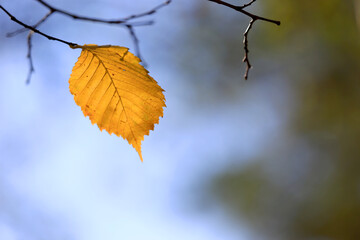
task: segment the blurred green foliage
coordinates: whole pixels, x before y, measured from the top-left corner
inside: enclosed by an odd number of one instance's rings
[[[321,0],[315,1],[273,0],[256,2],[251,10],[267,17],[281,20],[282,24],[280,28],[267,23],[257,22],[250,34],[250,56],[252,61],[258,61],[250,74],[250,81],[258,81],[257,77],[277,75],[281,76],[291,87],[294,102],[289,110],[289,120],[283,127],[285,134],[274,142],[266,151],[259,151],[258,157],[245,166],[220,173],[213,181],[212,192],[233,218],[248,221],[255,231],[263,234],[265,239],[309,239],[360,240],[360,26],[356,22],[359,12],[357,0]],[[227,17],[220,27],[221,17],[207,17],[217,9],[202,6],[194,18],[198,24],[203,19],[216,19],[215,23],[210,23],[199,31],[194,24],[192,37],[198,39],[197,52],[207,49],[213,53],[212,57],[207,56],[206,65],[216,61],[216,70],[210,69],[211,74],[198,83],[200,88],[206,83],[208,89],[218,92],[224,90],[219,85],[234,90],[242,75],[236,62],[241,62],[242,54],[237,51],[242,49],[241,41],[242,37],[238,24],[246,21],[240,17]],[[196,68],[195,73],[201,69],[195,64]],[[219,10],[221,16],[225,10]]]

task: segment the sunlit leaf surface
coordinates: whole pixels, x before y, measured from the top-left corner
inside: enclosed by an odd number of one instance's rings
[[[110,134],[114,133],[118,136],[122,136],[136,149],[142,161],[141,146],[141,142],[144,138],[144,135],[148,135],[150,130],[154,130],[154,124],[159,123],[159,118],[163,116],[163,107],[165,107],[165,98],[163,94],[163,90],[152,77],[148,76],[148,72],[140,63],[140,59],[135,56],[124,47],[112,46],[85,45],[76,47],[82,48],[81,54],[73,69],[69,81],[70,87],[70,91],[74,96],[75,101],[81,108],[85,116],[89,116],[92,123],[96,123],[101,130],[105,129]]]

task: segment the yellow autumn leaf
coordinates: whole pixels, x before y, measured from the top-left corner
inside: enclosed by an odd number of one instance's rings
[[[85,116],[89,116],[92,124],[96,123],[101,130],[105,129],[110,134],[114,133],[118,136],[121,136],[131,144],[139,154],[141,161],[143,161],[141,150],[141,142],[144,138],[144,135],[148,135],[150,130],[154,130],[154,124],[159,123],[159,118],[163,116],[163,107],[165,107],[165,98],[163,94],[163,90],[152,77],[148,75],[148,71],[140,64],[140,59],[135,56],[124,47],[114,46],[109,46],[85,45],[73,47],[82,49],[81,55],[73,68],[71,76],[69,80],[70,91],[74,96],[75,103],[80,106]]]

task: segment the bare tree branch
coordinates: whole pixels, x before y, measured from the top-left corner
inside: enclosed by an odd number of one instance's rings
[[[260,20],[269,22],[273,23],[277,25],[280,25],[280,21],[270,19],[259,16],[251,13],[244,10],[243,9],[251,5],[251,4],[256,1],[252,1],[248,4],[246,4],[242,6],[236,6],[228,3],[221,0],[207,0],[213,2],[214,2],[218,4],[223,5],[227,7],[231,8],[248,16],[256,21],[256,20]]]
[[[242,7],[243,9],[247,7],[252,5],[256,0],[252,0],[248,3],[243,5]]]
[[[37,28],[43,23],[47,20],[47,18],[51,16],[53,13],[54,12],[50,10],[47,14],[34,25],[31,27],[36,28]],[[17,30],[9,33],[5,36],[9,37],[12,37],[26,31],[28,31],[28,29],[26,28],[21,28]]]
[[[43,0],[35,0],[47,8],[51,11],[59,13],[77,20],[81,20],[95,22],[109,24],[133,24],[127,21],[142,17],[147,16],[154,14],[157,10],[171,3],[171,0],[167,0],[167,1],[157,6],[151,10],[146,12],[134,15],[131,15],[128,17],[117,19],[110,20],[83,16],[78,15],[56,8]],[[141,26],[142,25],[148,25],[152,23],[151,21],[146,21],[148,22],[142,22]],[[141,25],[138,23],[134,23],[138,26]]]
[[[52,36],[46,34],[40,31],[35,28],[24,23],[20,21],[11,14],[1,5],[0,4],[0,9],[4,11],[10,18],[13,21],[28,29],[45,37],[49,39],[49,40],[53,40],[56,41],[61,42],[68,45],[68,46],[73,47],[77,45],[79,45],[78,44],[66,41]]]
[[[168,5],[172,2],[172,0],[168,0],[166,1],[152,9],[152,10],[142,13],[134,15],[132,15],[123,19],[124,21],[128,21],[133,19],[142,17],[147,16],[154,14],[160,9]]]
[[[251,19],[247,28],[244,33],[244,39],[243,41],[245,53],[244,55],[243,62],[246,63],[246,68],[244,77],[246,81],[247,77],[248,78],[249,71],[252,67],[249,60],[248,38],[249,33],[255,21],[259,20],[272,23],[278,25],[280,25],[280,21],[270,19],[260,16],[256,15],[244,10],[246,8],[253,4],[256,0],[252,0],[248,3],[241,6],[236,6],[221,0],[207,0],[227,7],[235,10],[251,18]]]
[[[124,18],[111,20],[77,15],[57,8],[42,0],[34,0],[36,1],[45,7],[48,8],[49,12],[33,26],[28,25],[20,21],[8,12],[5,8],[0,5],[0,9],[4,11],[9,16],[11,20],[19,24],[24,27],[13,32],[7,34],[8,38],[23,32],[26,30],[30,30],[27,39],[28,50],[27,57],[29,60],[29,64],[30,68],[27,80],[29,84],[31,76],[34,71],[34,68],[31,54],[32,48],[32,37],[33,33],[37,33],[51,40],[61,42],[73,48],[78,47],[78,44],[60,39],[46,34],[36,29],[49,18],[52,14],[57,13],[79,20],[94,22],[109,24],[116,24],[127,28],[134,44],[136,55],[142,60],[144,65],[146,64],[141,54],[139,44],[139,40],[133,27],[149,25],[153,24],[153,21],[143,21],[133,22],[132,20],[151,15],[172,2],[172,0],[167,0],[148,11],[138,14],[134,14]],[[249,71],[252,67],[249,58],[248,35],[255,21],[259,20],[272,23],[280,26],[280,21],[274,20],[250,13],[244,9],[252,5],[257,0],[251,0],[247,3],[241,6],[237,6],[220,0],[207,0],[221,5],[222,5],[235,10],[247,16],[251,19],[244,33],[244,37],[243,41],[245,54],[242,62],[246,63],[246,68],[244,78],[248,79]]]
[[[135,51],[136,55],[141,59],[143,67],[147,67],[147,64],[143,57],[142,57],[139,46],[139,41],[137,36],[132,25],[126,25],[127,28],[131,37],[132,37],[133,43],[134,41]]]
[[[29,84],[31,79],[32,74],[35,70],[34,69],[32,57],[32,36],[34,32],[32,31],[30,31],[27,37],[27,41],[28,49],[27,56],[29,63],[29,72],[26,80],[26,84]]]
[[[43,0],[35,0],[50,10],[50,11],[59,13],[77,20],[81,20],[101,23],[110,24],[115,24],[126,27],[128,30],[133,42],[136,54],[142,61],[144,66],[146,64],[144,60],[140,51],[139,41],[134,29],[135,26],[142,26],[149,25],[153,24],[153,21],[131,22],[131,20],[151,15],[156,13],[160,9],[171,3],[172,0],[167,0],[150,10],[139,14],[134,14],[124,18],[111,20],[95,18],[82,16],[71,13],[54,7]]]
[[[32,56],[32,37],[33,33],[37,33],[51,40],[59,41],[68,45],[73,48],[77,46],[78,44],[59,39],[41,32],[37,28],[49,18],[52,14],[57,13],[70,17],[74,19],[79,20],[109,24],[116,24],[127,28],[134,44],[136,54],[141,60],[142,58],[143,65],[147,65],[141,55],[138,38],[134,30],[134,27],[150,25],[154,23],[153,21],[147,21],[129,22],[132,20],[143,17],[151,15],[155,13],[160,9],[171,3],[172,0],[167,0],[161,4],[148,11],[138,14],[134,14],[124,18],[111,20],[96,18],[82,16],[71,13],[57,8],[49,4],[43,0],[35,0],[45,7],[49,9],[49,12],[33,26],[30,26],[22,22],[17,19],[12,15],[4,8],[0,4],[0,8],[9,16],[11,20],[19,24],[24,27],[13,32],[7,34],[7,37],[12,37],[27,30],[30,30],[27,39],[28,50],[27,57],[29,60],[29,72],[26,83],[28,84],[30,82],[31,76],[34,71]]]
[[[34,71],[34,69],[32,57],[32,36],[34,32],[31,29],[27,37],[27,42],[28,48],[27,57],[29,61],[29,72],[27,77],[26,84],[29,84],[31,79],[32,74]],[[54,12],[50,10],[47,14],[34,25],[31,27],[36,28],[38,27],[43,23],[47,20],[47,18]],[[7,37],[12,37],[23,32],[29,30],[26,28],[22,28],[7,34]]]
[[[249,31],[250,31],[252,27],[255,22],[255,20],[251,19],[247,28],[244,34],[244,39],[243,41],[245,54],[244,55],[243,62],[247,64],[244,77],[246,81],[248,78],[249,70],[250,70],[252,66],[251,66],[248,55],[249,54],[248,43],[248,37]]]

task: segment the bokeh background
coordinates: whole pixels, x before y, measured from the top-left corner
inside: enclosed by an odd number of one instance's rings
[[[248,18],[230,9],[206,1],[174,0],[172,4],[147,19],[155,19],[156,25],[136,28],[143,55],[148,63],[150,73],[166,91],[167,106],[164,117],[142,144],[144,163],[140,162],[135,150],[122,139],[100,131],[86,119],[68,91],[68,78],[80,51],[36,35],[33,39],[33,56],[36,71],[29,86],[25,82],[28,71],[26,33],[9,38],[4,35],[19,28],[4,13],[0,15],[0,240],[96,240],[100,239],[155,240],[163,239],[180,240],[250,239],[279,240],[359,240],[360,234],[360,0],[324,0],[312,1],[282,0],[258,1],[248,10],[283,22],[280,27],[264,22],[256,22],[249,37],[250,59],[253,65],[248,81],[244,80],[242,35],[248,23]],[[49,34],[72,42],[120,45],[135,49],[125,28],[77,21],[56,14],[39,28]],[[104,18],[116,18],[149,10],[162,0],[48,0],[52,5],[78,14]],[[48,11],[34,0],[0,0],[2,5],[25,23],[34,24]],[[234,4],[246,3],[233,0]]]

